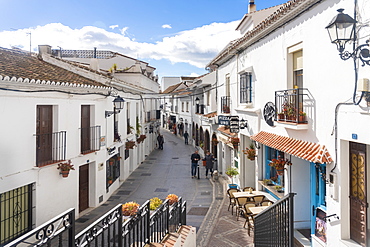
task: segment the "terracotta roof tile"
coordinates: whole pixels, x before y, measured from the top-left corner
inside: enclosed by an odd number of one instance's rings
[[[99,86],[106,86],[102,84],[79,75],[54,65],[50,64],[39,59],[26,53],[19,51],[2,48],[0,48],[0,75],[5,76],[20,78],[26,78],[38,80],[52,81],[59,82],[81,84]]]
[[[237,133],[231,133],[229,128],[228,130],[225,126],[224,126],[222,126],[217,129],[217,130],[223,133],[223,134],[227,134],[226,135],[234,137],[237,136]]]
[[[163,94],[166,94],[171,93],[177,89],[182,83],[182,82],[174,85],[172,85],[170,86],[163,91]]]
[[[251,135],[251,139],[260,143],[278,150],[312,162],[317,163],[330,163],[333,161],[328,151],[325,146],[320,144],[296,139],[288,137],[278,135],[262,131],[252,136]]]
[[[217,116],[217,112],[213,112],[203,115],[208,118],[211,118]]]

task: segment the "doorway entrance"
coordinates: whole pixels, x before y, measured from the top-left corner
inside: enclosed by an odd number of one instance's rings
[[[83,211],[89,207],[89,165],[87,164],[79,167],[79,212],[81,212]]]

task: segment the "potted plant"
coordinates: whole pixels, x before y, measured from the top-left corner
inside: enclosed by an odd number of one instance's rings
[[[273,185],[272,181],[270,180],[272,179],[263,179],[264,186],[265,185]]]
[[[157,197],[154,197],[150,199],[150,210],[156,210],[163,202],[162,200]]]
[[[112,184],[113,183],[113,179],[110,175],[108,178],[107,176],[107,180],[108,184]]]
[[[232,137],[231,136],[230,141],[232,144],[235,150],[236,148],[237,150],[240,140],[238,137]]]
[[[283,192],[283,187],[279,185],[276,185],[275,188],[277,192]]]
[[[302,111],[299,111],[299,115],[298,120],[300,122],[305,122],[306,120],[306,113]]]
[[[292,165],[292,164],[289,160],[285,159],[284,159],[279,156],[278,159],[272,159],[270,163],[268,165],[275,168],[278,175],[283,175],[284,173],[285,165]]]
[[[237,186],[235,183],[234,185],[233,178],[239,174],[238,169],[235,167],[231,167],[231,166],[226,170],[225,174],[226,173],[230,178],[231,176],[232,182],[233,183],[229,184],[229,188],[237,188]]]
[[[244,150],[243,151],[244,154],[246,154],[248,159],[252,161],[254,161],[256,156],[256,150],[252,142],[249,147],[250,148],[247,148]]]
[[[61,176],[65,178],[68,177],[70,169],[71,170],[75,170],[69,159],[67,162],[65,162],[59,163],[57,169],[61,170],[60,171],[60,175],[61,174],[63,175]]]
[[[122,215],[125,216],[134,216],[137,212],[140,206],[138,203],[131,201],[132,202],[128,202],[122,205]]]
[[[114,141],[119,142],[121,142],[121,135],[119,133],[115,132],[114,135]]]
[[[216,139],[218,138],[212,138],[212,144],[214,145],[216,145],[220,142]]]
[[[177,202],[178,202],[178,196],[174,194],[170,194],[165,198],[169,200],[169,205],[171,205]]]
[[[284,112],[279,112],[277,115],[277,120],[280,121],[284,121],[285,120],[285,116]]]
[[[126,150],[131,149],[133,149],[136,145],[135,141],[127,141],[125,144]]]
[[[201,148],[205,147],[204,146],[204,145],[203,141],[200,141],[199,146]]]
[[[224,105],[223,108],[223,112],[226,113],[230,113],[230,107],[226,105]]]

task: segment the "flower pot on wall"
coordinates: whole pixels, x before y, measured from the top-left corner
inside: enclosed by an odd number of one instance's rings
[[[284,175],[284,168],[280,169],[276,169],[277,175]]]
[[[278,116],[278,120],[280,121],[284,121],[285,120],[285,116],[284,113],[279,113]]]
[[[229,184],[229,186],[228,184],[229,188],[237,188],[239,186],[236,184]]]
[[[69,170],[67,171],[62,171],[64,170],[60,171],[60,175],[61,173],[63,178],[67,178],[69,175]]]

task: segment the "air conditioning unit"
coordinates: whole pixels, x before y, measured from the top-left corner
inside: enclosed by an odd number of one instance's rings
[[[370,84],[369,86],[370,82],[369,79],[365,78],[362,78],[358,80],[357,91],[368,92],[370,92]]]

